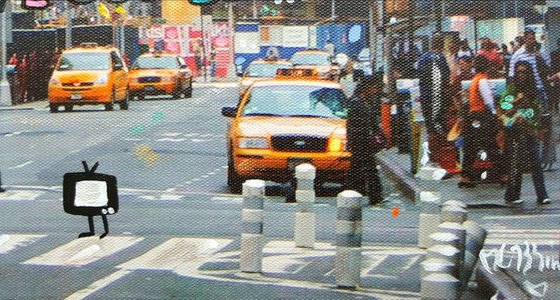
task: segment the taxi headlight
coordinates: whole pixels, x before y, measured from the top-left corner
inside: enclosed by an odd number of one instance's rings
[[[94,83],[96,85],[103,85],[108,83],[108,76],[106,75],[102,75],[104,76],[100,76]]]
[[[268,149],[269,147],[268,140],[265,138],[259,138],[254,137],[250,138],[240,138],[239,141],[239,148],[244,149]]]
[[[162,76],[161,78],[161,82],[171,82],[175,81],[175,78],[171,76]]]
[[[61,85],[61,83],[58,79],[54,78],[51,78],[49,82],[50,85]]]
[[[329,140],[328,149],[331,152],[340,152],[347,151],[347,140],[343,138],[338,138],[334,137],[336,138],[332,138]]]
[[[139,82],[139,78],[137,77],[131,77],[130,79],[130,83],[137,83]]]

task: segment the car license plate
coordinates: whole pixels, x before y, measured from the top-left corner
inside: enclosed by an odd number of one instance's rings
[[[80,94],[71,94],[70,99],[73,100],[78,100],[82,99],[82,95]]]
[[[311,163],[313,161],[309,158],[288,158],[288,169],[291,170],[295,170],[296,167],[301,164],[307,163]]]

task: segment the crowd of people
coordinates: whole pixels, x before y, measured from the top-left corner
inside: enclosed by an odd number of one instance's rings
[[[10,83],[13,103],[19,103],[43,100],[48,97],[48,84],[56,63],[60,55],[61,51],[57,49],[53,51],[49,50],[36,50],[23,54],[19,54],[15,53],[11,55],[7,63],[13,67],[10,76]]]
[[[430,50],[420,55],[413,71],[414,77],[419,78],[421,107],[427,132],[429,164],[445,169],[447,175],[443,178],[459,177],[459,188],[474,187],[483,182],[499,182],[506,186],[504,200],[507,205],[515,205],[523,202],[520,196],[523,173],[531,173],[533,181],[537,204],[551,204],[545,184],[544,171],[553,170],[553,165],[556,161],[556,145],[558,138],[553,131],[553,117],[558,115],[560,91],[560,38],[558,42],[558,50],[548,54],[536,40],[535,32],[528,30],[509,44],[499,46],[489,38],[481,38],[479,51],[472,51],[467,40],[455,41],[446,47],[445,36],[438,34],[433,35]],[[382,74],[375,74],[360,81],[350,101],[347,127],[348,149],[353,153],[347,186],[370,197],[370,204],[376,204],[382,201],[379,175],[376,168],[375,154],[381,149],[378,136],[383,134],[378,125],[383,86]],[[506,83],[505,90],[497,96],[489,80],[502,78]],[[470,86],[464,91],[462,81],[471,81]]]
[[[536,193],[536,199],[539,204],[549,204],[550,200],[545,188],[543,170],[551,170],[556,158],[556,138],[553,133],[552,118],[558,111],[558,89],[560,81],[560,50],[547,54],[536,40],[534,31],[528,30],[511,43],[500,47],[488,38],[481,39],[481,48],[476,53],[470,49],[466,40],[451,46],[449,51],[444,51],[444,37],[438,34],[433,37],[431,50],[423,54],[419,60],[417,74],[420,81],[420,100],[428,136],[430,160],[450,174],[460,176],[459,188],[473,187],[489,176],[506,185],[504,199],[507,204],[519,204],[522,173],[531,173]],[[489,79],[507,78],[505,92],[498,99],[493,93]],[[459,147],[454,139],[449,138],[449,131],[460,123],[462,142]],[[470,86],[464,95],[461,84],[462,80],[471,80]],[[463,158],[459,159],[459,149],[463,154]]]

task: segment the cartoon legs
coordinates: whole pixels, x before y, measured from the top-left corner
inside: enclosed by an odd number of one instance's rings
[[[95,233],[94,225],[93,216],[88,216],[89,232],[84,232],[79,234],[78,238],[93,236]],[[105,215],[101,215],[103,221],[104,231],[105,231],[100,237],[100,239],[104,238],[108,233],[108,225],[107,216]]]

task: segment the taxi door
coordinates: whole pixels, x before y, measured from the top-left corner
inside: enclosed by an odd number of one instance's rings
[[[127,96],[128,76],[128,72],[127,67],[120,56],[116,51],[112,51],[111,54],[112,68],[113,68],[112,72],[114,81],[114,86],[116,90],[116,100],[120,101],[124,100]]]

